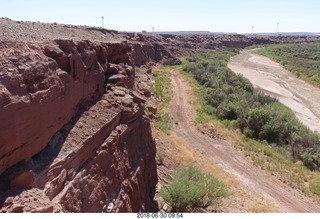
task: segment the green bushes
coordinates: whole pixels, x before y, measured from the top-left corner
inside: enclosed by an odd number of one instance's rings
[[[230,57],[236,54],[235,51],[221,50],[212,52],[195,54],[188,58],[183,67],[184,71],[192,73],[195,79],[205,87],[204,98],[207,103],[211,106],[210,113],[214,116],[221,120],[230,127],[230,123],[235,129],[239,129],[247,137],[274,144],[279,147],[289,148],[293,160],[301,159],[310,168],[320,167],[320,162],[316,161],[319,158],[308,156],[304,153],[305,149],[311,149],[310,154],[315,156],[315,149],[320,149],[320,140],[319,136],[303,126],[290,109],[281,104],[275,99],[254,90],[252,84],[246,79],[239,75],[237,75],[227,68],[227,64]]]
[[[303,151],[301,156],[304,163],[308,168],[314,170],[318,170],[320,166],[320,151],[313,151],[312,149],[308,149],[304,151]]]
[[[162,61],[163,66],[164,65],[168,65],[170,66],[174,65],[178,65],[182,64],[181,60],[178,59],[173,57],[164,57]]]
[[[266,125],[270,120],[270,115],[267,110],[266,110],[262,108],[253,108],[248,111],[247,120],[247,128],[252,131],[252,136],[247,136],[249,137],[253,137],[257,139],[264,139],[263,136],[264,132],[264,128]]]
[[[226,196],[228,193],[225,185],[221,182],[212,176],[203,174],[201,171],[192,166],[186,168],[178,169],[175,175],[173,180],[169,186],[164,187],[159,191],[164,200],[172,206],[172,212],[184,212],[191,211],[196,207],[206,207],[212,204],[218,203],[220,198]]]

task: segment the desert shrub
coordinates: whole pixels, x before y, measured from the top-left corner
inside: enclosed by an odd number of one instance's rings
[[[226,95],[223,91],[223,90],[218,88],[216,89],[210,88],[206,88],[205,90],[204,99],[212,106],[216,108],[217,107],[226,99]]]
[[[301,157],[304,164],[309,168],[313,170],[315,170],[319,169],[320,165],[320,151],[313,151],[309,149],[306,149],[308,150],[304,150],[301,154]]]
[[[264,125],[260,135],[262,139],[264,139],[268,142],[272,143],[273,142],[280,142],[279,135],[281,132],[280,125],[278,123],[274,122],[271,121]]]
[[[238,117],[238,111],[239,111],[238,107],[235,103],[231,102],[224,102],[218,106],[217,109],[217,114],[218,118],[222,119],[231,120],[236,120]]]
[[[263,109],[258,109],[254,108],[249,110],[247,119],[248,123],[248,127],[251,131],[252,129],[252,137],[256,138],[257,139],[262,139],[261,133],[266,123],[270,120],[270,116],[267,110]]]
[[[156,159],[158,164],[162,165],[164,163],[165,153],[162,151],[158,151],[156,155]]]
[[[188,166],[190,167],[178,169],[170,185],[164,187],[160,190],[160,194],[164,199],[168,203],[172,206],[172,211],[177,212],[184,212],[191,211],[196,207],[205,207],[214,204],[218,203],[220,198],[226,196],[228,193],[225,185],[217,179],[210,175],[203,174],[200,170],[192,166]]]
[[[178,65],[182,64],[181,60],[177,59],[178,58],[168,57],[164,57],[162,61],[162,64],[165,65],[170,65],[168,66],[174,65]]]

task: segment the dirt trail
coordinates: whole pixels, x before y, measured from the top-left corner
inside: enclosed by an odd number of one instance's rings
[[[234,175],[242,189],[249,193],[255,192],[262,195],[268,200],[269,200],[283,212],[320,212],[320,206],[314,203],[307,197],[283,183],[279,182],[273,177],[265,173],[255,166],[240,152],[225,141],[220,139],[213,139],[201,133],[193,127],[192,123],[195,114],[192,106],[189,102],[191,99],[191,89],[185,78],[176,71],[172,71],[172,78],[173,96],[170,107],[174,120],[178,121],[178,124],[173,127],[173,131],[204,156],[210,159],[213,163],[218,165],[228,173]]]
[[[231,70],[242,75],[251,81],[254,87],[269,95],[278,99],[282,103],[292,109],[295,114],[300,121],[312,130],[320,132],[320,89],[315,87],[299,79],[294,75],[285,69],[279,64],[266,57],[255,54],[253,53],[257,49],[243,50],[240,54],[232,58],[229,63],[228,66]]]

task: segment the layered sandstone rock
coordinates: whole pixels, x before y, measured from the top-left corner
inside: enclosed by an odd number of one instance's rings
[[[0,113],[0,140],[1,144],[0,153],[0,173],[17,162],[30,159],[36,153],[43,149],[53,135],[75,115],[78,105],[85,102],[94,96],[101,95],[104,91],[104,85],[113,75],[121,75],[121,81],[133,88],[134,75],[131,60],[128,54],[131,50],[129,46],[120,44],[104,45],[97,45],[87,42],[80,42],[76,45],[73,41],[58,41],[54,43],[48,43],[40,45],[21,43],[8,43],[2,44],[0,66],[1,70],[0,81],[1,86]],[[117,69],[113,69],[110,63],[126,65],[122,72]]]
[[[94,43],[87,41],[75,41],[55,40],[57,41],[36,44],[8,42],[1,44],[0,69],[0,154],[0,208],[2,212],[98,212],[105,211],[110,212],[149,211],[153,210],[153,199],[157,176],[155,160],[155,144],[152,138],[149,120],[144,114],[144,99],[142,91],[136,90],[135,77],[131,47],[125,43]],[[45,201],[37,203],[29,202],[32,198]]]

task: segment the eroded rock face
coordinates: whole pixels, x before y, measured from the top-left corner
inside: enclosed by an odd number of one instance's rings
[[[155,158],[155,144],[152,138],[149,120],[144,114],[144,92],[137,90],[131,47],[125,43],[94,43],[86,41],[55,40],[57,41],[36,44],[7,42],[0,45],[0,174],[0,212],[110,212],[153,211],[153,199],[157,177]],[[37,200],[46,200],[35,204],[29,201],[35,193]]]
[[[126,69],[122,72],[111,72],[110,65],[106,60],[112,63],[120,63],[120,60],[127,65],[132,65],[131,60],[128,54],[132,50],[126,45],[96,45],[83,41],[76,44],[72,41],[55,41],[57,42],[40,45],[21,43],[7,43],[1,47],[1,69],[0,82],[1,86],[0,131],[0,173],[9,167],[18,162],[30,159],[33,155],[43,149],[53,135],[75,115],[78,105],[104,92],[104,85],[110,75],[120,74],[125,78],[122,82],[129,87],[133,87],[134,74],[132,68]]]
[[[135,43],[133,44],[134,54],[134,61],[135,65],[139,66],[144,65],[150,62],[159,62],[165,57],[172,57],[172,54],[167,51],[164,47],[164,46],[158,43],[154,43],[146,42],[146,41],[142,43]]]

